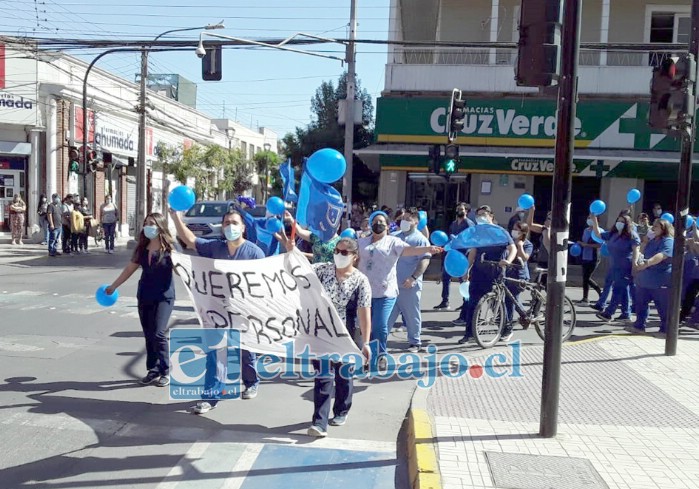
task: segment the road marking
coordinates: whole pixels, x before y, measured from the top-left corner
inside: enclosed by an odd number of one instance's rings
[[[252,468],[257,458],[264,446],[263,444],[248,444],[232,470],[237,475],[226,478],[225,482],[221,487],[221,489],[240,489],[248,474]]]
[[[160,483],[155,489],[175,489],[179,483],[185,480],[185,475],[187,472],[186,467],[191,467],[193,461],[201,458],[210,445],[210,442],[195,442],[185,454],[180,459],[177,464],[173,467],[171,469],[165,477],[166,480]]]

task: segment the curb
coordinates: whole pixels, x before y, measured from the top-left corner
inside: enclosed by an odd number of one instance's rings
[[[434,425],[432,419],[427,410],[427,402],[428,390],[416,387],[408,414],[407,447],[409,479],[411,489],[441,489],[442,485],[436,446]]]

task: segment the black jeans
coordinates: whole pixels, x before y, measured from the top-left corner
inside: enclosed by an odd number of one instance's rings
[[[335,401],[333,407],[333,412],[335,416],[344,416],[348,414],[352,404],[353,382],[352,376],[353,372],[353,366],[336,362],[331,362],[325,361],[323,367],[324,372],[321,372],[321,362],[313,359],[312,363],[316,372],[316,376],[314,384],[314,411],[312,421],[313,425],[319,426],[325,431],[328,425],[331,401],[334,390]],[[340,372],[341,367],[343,376]]]
[[[168,375],[170,370],[168,340],[167,332],[169,320],[173,309],[173,300],[165,300],[157,302],[138,302],[138,311],[141,324],[144,334],[146,346],[146,367],[149,373],[153,373],[161,375]]]
[[[71,253],[71,244],[72,238],[71,229],[70,225],[62,224],[62,249],[63,253]]]
[[[699,291],[699,279],[692,279],[687,286],[685,294],[682,302],[679,320],[684,321],[691,313],[696,298]]]
[[[588,300],[589,296],[588,297],[590,286],[596,291],[599,296],[601,296],[601,289],[597,283],[591,278],[598,265],[598,261],[582,261],[582,269],[583,273],[582,277],[583,281],[582,284],[583,292],[583,296],[582,300]]]

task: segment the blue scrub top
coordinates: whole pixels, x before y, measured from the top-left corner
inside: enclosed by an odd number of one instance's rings
[[[587,262],[597,262],[597,248],[589,247],[582,247],[582,261]],[[584,230],[583,235],[581,241],[586,244],[592,244],[596,243],[592,238],[593,229],[589,227]]]
[[[493,284],[500,273],[499,268],[491,264],[485,264],[481,263],[481,256],[485,254],[485,260],[490,261],[499,261],[508,257],[507,246],[515,243],[507,232],[508,241],[507,245],[480,247],[477,250],[476,258],[471,271],[470,276],[471,284],[477,283],[480,284]],[[507,233],[506,232],[503,228],[503,233]]]
[[[656,289],[670,286],[671,280],[671,258],[673,254],[674,239],[667,236],[662,238],[656,238],[649,241],[646,246],[644,252],[644,258],[649,259],[659,253],[663,253],[666,257],[663,261],[640,272],[636,278],[636,283],[638,286],[650,289]]]
[[[137,294],[138,301],[143,302],[160,302],[166,300],[175,301],[175,286],[173,280],[173,265],[169,251],[162,254],[159,251],[151,255],[148,250],[145,250],[138,259],[138,263],[141,267],[142,271],[141,277],[138,283]]]
[[[517,257],[513,263],[523,266],[511,267],[507,269],[507,276],[513,278],[523,280],[529,280],[530,278],[529,268],[527,263],[522,264]],[[530,241],[525,239],[523,244],[523,248],[525,253],[530,256],[533,252],[533,245]]]
[[[219,259],[244,260],[261,259],[265,257],[264,252],[256,245],[246,240],[235,252],[234,255],[230,255],[228,248],[227,241],[221,238],[213,239],[196,238],[195,242],[196,250],[200,256],[208,258]]]
[[[397,279],[399,287],[401,286],[402,282],[411,277],[419,261],[425,258],[429,258],[432,256],[429,253],[418,256],[407,256],[401,255],[397,263],[396,268]],[[412,247],[431,246],[428,240],[421,232],[414,230],[413,232],[408,234],[400,232],[394,236],[402,240]],[[418,277],[418,284],[415,286],[421,286],[422,281],[422,277]]]
[[[604,232],[600,237],[606,241],[611,263],[611,268],[614,273],[620,273],[625,276],[631,274],[632,266],[633,248],[640,245],[640,239],[634,231],[629,238],[618,233]]]

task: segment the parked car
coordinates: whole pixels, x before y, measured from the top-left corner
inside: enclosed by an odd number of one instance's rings
[[[183,222],[197,237],[214,238],[221,236],[221,222],[224,215],[231,207],[236,208],[238,205],[236,201],[203,201],[197,202],[183,215]]]

